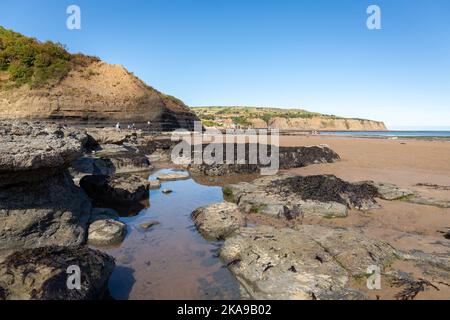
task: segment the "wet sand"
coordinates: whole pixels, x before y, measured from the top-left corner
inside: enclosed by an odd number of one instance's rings
[[[327,144],[342,157],[342,161],[332,164],[314,165],[292,170],[294,172],[302,174],[328,173],[336,175],[350,181],[365,180],[376,180],[393,183],[403,187],[409,187],[419,183],[430,183],[450,186],[450,141],[429,141],[409,139],[402,139],[394,140],[379,138],[365,138],[322,136],[282,136],[279,143],[283,146],[294,146]],[[450,190],[446,194],[450,199]]]

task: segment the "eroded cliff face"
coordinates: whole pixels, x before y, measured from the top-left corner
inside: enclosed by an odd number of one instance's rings
[[[382,131],[387,130],[385,123],[371,120],[349,119],[333,119],[318,117],[308,119],[300,118],[292,118],[288,119],[284,118],[274,118],[269,121],[269,127],[284,130],[318,130],[341,131]],[[258,126],[256,122],[254,126]]]
[[[175,98],[164,94],[148,86],[120,65],[112,65],[99,61],[92,61],[91,63],[74,67],[64,79],[55,86],[31,89],[27,84],[18,88],[0,89],[0,119],[42,119],[63,120],[84,123],[114,123],[119,121],[125,124],[150,122],[155,129],[168,130],[179,128],[193,129],[193,122],[197,120],[196,115],[182,102]]]
[[[333,115],[328,115],[310,111],[303,109],[287,109],[267,107],[222,106],[211,106],[207,107],[194,107],[193,109],[206,126],[210,126],[224,128],[229,128],[237,126],[241,127],[264,128],[271,128],[283,130],[305,130],[338,131],[383,131],[387,129],[383,122],[356,118],[345,118]]]

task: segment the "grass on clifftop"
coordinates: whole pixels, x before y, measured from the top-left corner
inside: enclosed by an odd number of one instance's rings
[[[205,125],[209,125],[207,123],[215,122],[219,119],[231,119],[234,124],[246,126],[250,124],[250,119],[261,119],[267,124],[274,118],[282,118],[289,119],[294,118],[311,119],[317,117],[330,120],[341,119],[345,119],[334,115],[328,115],[301,109],[285,109],[271,108],[251,107],[229,106],[213,106],[211,107],[194,107],[192,108]],[[356,120],[364,120],[362,119],[353,119]]]
[[[36,88],[55,84],[65,78],[72,68],[76,65],[84,65],[97,59],[79,54],[75,55],[68,53],[62,44],[50,42],[40,42],[36,39],[27,37],[13,31],[4,28],[0,26],[0,72],[6,73],[6,77],[3,80],[3,86],[0,81],[0,87],[18,87],[27,84],[32,88]]]

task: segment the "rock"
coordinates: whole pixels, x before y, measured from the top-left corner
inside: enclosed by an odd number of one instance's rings
[[[376,203],[374,198],[378,196],[378,192],[376,188],[368,183],[364,182],[356,183],[350,183],[331,175],[313,175],[311,176],[295,176],[273,181],[265,188],[269,192],[275,192],[282,195],[287,196],[295,195],[304,200],[310,200],[324,202],[333,202],[342,204],[350,208],[355,208],[359,210],[369,210],[377,207]]]
[[[433,206],[446,209],[446,208],[450,208],[450,201],[433,198],[428,198],[424,197],[417,195],[419,196],[415,196],[407,198],[406,201],[410,203],[416,204]]]
[[[91,209],[90,201],[82,191],[75,186],[68,172],[67,168],[73,160],[79,157],[88,138],[84,132],[70,129],[65,126],[35,122],[0,121],[0,249],[33,248],[50,245],[66,245],[75,246],[84,243],[86,237],[85,230]]]
[[[91,212],[91,214],[90,223],[91,223],[97,220],[102,220],[106,219],[119,220],[119,214],[114,209],[108,208],[93,208]]]
[[[169,194],[173,192],[171,189],[163,189],[161,192],[165,194]]]
[[[192,218],[198,230],[205,238],[218,240],[223,239],[230,235],[234,231],[239,228],[245,226],[246,223],[243,215],[236,204],[225,202],[223,202],[196,209],[192,214]]]
[[[86,236],[86,227],[91,211],[91,204],[88,198],[81,189],[75,186],[69,174],[65,173],[50,177],[43,181],[26,184],[20,184],[6,188],[0,188],[0,249],[32,248],[51,245],[74,246],[84,243]]]
[[[87,194],[87,195],[97,203],[107,206],[114,205],[121,205],[133,203],[149,197],[149,184],[147,180],[137,176],[128,176],[112,177],[101,175],[95,175],[91,176],[86,176],[81,179],[80,186]]]
[[[113,163],[110,159],[104,158],[99,158],[84,156],[79,158],[72,162],[71,168],[69,170],[74,179],[79,182],[83,176],[88,175],[113,175],[116,173],[116,169]]]
[[[382,270],[396,259],[396,250],[384,242],[368,238],[358,231],[351,229],[335,229],[313,225],[301,225],[294,229],[285,228],[281,229],[265,226],[261,226],[253,228],[242,228],[231,236],[227,238],[220,252],[220,256],[239,282],[246,290],[252,299],[359,299],[364,298],[363,294],[349,287],[349,279],[354,278],[364,277],[369,266],[378,265]]]
[[[149,189],[151,190],[155,190],[160,188],[161,186],[161,182],[158,180],[150,180],[149,183]]]
[[[46,179],[46,178],[62,172],[69,166],[72,161],[81,155],[83,145],[87,139],[87,135],[81,131],[71,130],[64,126],[26,122],[13,122],[0,121],[0,188],[20,183],[29,183]]]
[[[185,172],[173,172],[169,173],[161,173],[156,176],[157,179],[161,181],[168,181],[185,180],[190,178],[189,173]]]
[[[433,206],[441,208],[450,208],[450,201],[440,199],[424,197],[417,193],[413,191],[406,189],[402,189],[395,185],[387,183],[383,183],[369,182],[376,187],[381,198],[387,200],[402,200],[411,203],[416,204]],[[433,187],[435,188],[441,186],[422,184],[418,184],[417,186]]]
[[[142,229],[147,230],[153,227],[154,226],[159,224],[159,222],[154,220],[150,220],[150,221],[143,223],[139,225]]]
[[[114,144],[121,145],[126,141],[133,135],[133,131],[129,130],[123,129],[119,131],[114,128],[104,128],[100,129],[94,128],[89,128],[87,132],[94,140],[101,145],[108,144]]]
[[[132,173],[136,172],[149,171],[153,169],[150,162],[146,156],[134,153],[129,153],[122,155],[118,155],[114,157],[110,157],[109,160],[113,163],[116,173],[120,174],[123,173]]]
[[[75,180],[79,180],[86,175],[105,175],[112,176],[116,174],[126,174],[147,171],[151,170],[153,168],[148,159],[144,156],[130,151],[127,151],[105,157],[98,158],[96,157],[84,156],[75,160],[72,164],[70,171]]]
[[[111,219],[105,219],[103,220],[97,220],[91,223],[89,227],[88,236],[88,243],[92,245],[99,246],[107,246],[117,244],[123,241],[126,234],[126,225],[122,222]]]
[[[89,300],[102,298],[107,289],[108,280],[115,264],[113,258],[101,252],[84,247],[58,247],[53,246],[34,249],[26,249],[15,252],[0,259],[0,300]],[[81,274],[81,290],[70,290],[67,286],[69,266],[79,266]]]
[[[334,176],[323,175],[319,176],[297,176],[289,174],[266,177],[255,180],[251,183],[245,182],[227,186],[223,188],[224,195],[227,200],[238,204],[241,209],[248,213],[259,213],[278,218],[294,219],[298,216],[314,216],[330,218],[346,217],[348,213],[348,208],[354,208],[360,210],[367,210],[378,208],[375,198],[377,194],[376,188],[366,183],[348,183]]]
[[[137,150],[133,148],[133,149],[128,148],[123,145],[108,144],[106,145],[101,145],[101,149],[100,150],[96,150],[95,155],[98,157],[104,158],[108,158],[122,155],[126,154],[130,152],[136,152]]]
[[[400,199],[414,195],[414,192],[410,190],[406,189],[399,188],[398,186],[391,184],[387,183],[373,182],[368,182],[370,183],[377,188],[379,195],[382,199],[389,200],[396,200]]]
[[[249,174],[258,173],[262,168],[269,167],[266,165],[249,163],[250,156],[249,153],[250,145],[235,144],[230,146],[225,144],[223,145],[211,144],[213,145],[204,145],[202,149],[211,148],[218,150],[223,149],[222,163],[216,163],[208,164],[204,162],[200,164],[191,163],[186,167],[192,172],[204,174],[208,176],[220,176],[232,174]],[[303,167],[313,164],[324,163],[332,163],[340,160],[339,155],[325,145],[320,145],[316,146],[290,147],[279,147],[278,151],[279,155],[279,169],[285,169]],[[232,164],[226,162],[228,149],[233,150],[233,154],[234,160]],[[238,159],[238,150],[244,146],[245,150],[244,159]],[[263,145],[258,145],[258,148],[266,148],[269,157],[271,154],[270,147]],[[176,162],[180,163],[181,155]],[[193,156],[193,146],[191,150]],[[202,153],[205,154],[205,149]]]
[[[450,240],[450,228],[444,236],[446,239]]]

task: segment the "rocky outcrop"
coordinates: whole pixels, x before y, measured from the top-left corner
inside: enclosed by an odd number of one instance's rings
[[[339,203],[348,207],[360,210],[367,210],[378,207],[377,206],[374,198],[379,196],[377,188],[366,182],[354,183],[350,183],[332,175],[313,175],[309,176],[294,176],[276,180],[269,184],[266,189],[270,193],[277,193],[284,197],[288,197],[293,195],[298,197],[303,200],[310,200],[324,202],[334,202]]]
[[[108,279],[115,265],[113,258],[100,252],[84,247],[64,247],[53,246],[34,249],[26,249],[0,256],[0,300],[86,300],[97,299],[103,296],[107,288]],[[67,285],[69,276],[68,271],[73,272],[69,267],[74,266],[79,267],[81,279],[80,290],[69,289]]]
[[[353,290],[349,285],[351,279],[365,277],[369,266],[376,265],[382,270],[396,259],[396,250],[386,243],[366,237],[358,231],[351,229],[335,229],[318,226],[303,225],[292,229],[286,228],[280,229],[264,226],[260,226],[253,228],[243,228],[226,240],[220,252],[221,257],[239,282],[253,299],[298,299],[302,300],[325,299],[361,299],[365,296],[360,292]]]
[[[78,131],[74,131],[62,126],[52,125],[45,126],[39,123],[0,122],[0,249],[31,248],[49,245],[80,245],[86,240],[85,230],[91,209],[90,201],[80,189],[75,186],[67,171],[67,167],[81,152],[83,143],[87,140],[86,135]]]
[[[80,186],[90,198],[100,205],[125,205],[135,203],[141,200],[149,197],[149,182],[141,177],[130,175],[132,176],[121,176],[115,177],[100,175],[84,176],[80,181]]]
[[[245,155],[242,159],[238,156],[241,145],[235,144],[230,147],[225,144],[220,148],[213,145],[203,146],[203,149],[207,148],[223,150],[222,161],[216,161],[210,164],[204,161],[200,164],[196,164],[192,160],[187,166],[191,172],[204,174],[210,176],[220,176],[234,174],[246,174],[259,173],[261,169],[270,167],[270,164],[264,164],[260,161],[256,164],[251,163],[250,147],[249,143],[245,145]],[[320,145],[316,146],[290,147],[278,147],[278,154],[273,156],[279,161],[279,169],[285,169],[303,167],[314,164],[335,162],[340,160],[340,156],[326,145]],[[234,159],[233,163],[227,163],[227,150],[233,150]],[[271,158],[272,152],[270,146],[257,145],[267,151],[267,157]]]
[[[223,202],[196,209],[192,214],[192,218],[199,232],[207,239],[218,240],[224,239],[234,231],[241,227],[245,226],[246,223],[243,215],[236,204],[225,202]]]
[[[227,186],[223,188],[224,195],[226,199],[235,203],[246,213],[257,213],[276,218],[289,219],[312,216],[331,218],[346,217],[350,208],[361,210],[366,210],[378,208],[375,198],[378,194],[376,188],[365,182],[352,184],[333,176],[324,175],[314,176],[298,176],[287,174],[278,176],[272,176],[258,179],[250,183],[244,182]]]
[[[73,130],[67,127],[58,125],[46,125],[42,123],[18,122],[14,122],[0,121],[0,187],[4,187],[20,183],[30,183],[36,181],[40,181],[48,177],[64,171],[70,164],[74,160],[81,155],[82,146],[88,139],[87,135],[81,131]]]
[[[149,171],[153,168],[148,158],[142,155],[131,153],[126,154],[118,154],[114,156],[106,157],[102,157],[84,156],[79,158],[72,163],[72,167],[70,170],[72,176],[79,180],[86,175],[106,175],[125,174]]]

